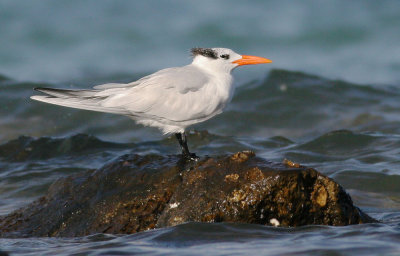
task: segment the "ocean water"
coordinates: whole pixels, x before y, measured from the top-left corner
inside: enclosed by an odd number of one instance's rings
[[[224,113],[193,128],[189,134],[189,147],[199,155],[229,154],[242,150],[254,150],[257,155],[273,161],[281,161],[285,158],[317,169],[340,183],[352,197],[355,205],[382,222],[342,227],[310,226],[295,228],[278,228],[244,224],[212,223],[191,223],[129,235],[97,234],[85,237],[0,239],[0,250],[15,255],[242,255],[400,255],[400,43],[400,2],[396,1],[229,1],[204,1],[198,2],[176,1],[45,1],[0,0],[0,215],[5,215],[45,194],[50,184],[61,177],[99,167],[125,153],[150,154],[178,154],[179,148],[174,138],[161,136],[157,130],[134,124],[129,118],[113,115],[65,108],[31,101],[32,88],[39,86],[59,88],[87,88],[100,83],[132,81],[164,67],[184,65],[190,62],[189,48],[199,46],[219,46],[231,48],[240,53],[263,56],[273,60],[273,64],[243,67],[234,71],[237,89],[232,102]]]

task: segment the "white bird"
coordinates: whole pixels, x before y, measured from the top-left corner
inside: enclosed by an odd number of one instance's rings
[[[78,90],[43,88],[34,89],[48,95],[43,96],[32,96],[31,99],[57,105],[88,110],[125,115],[145,126],[157,127],[165,134],[175,134],[181,147],[183,157],[190,159],[197,159],[196,155],[189,152],[185,131],[188,126],[205,121],[221,113],[231,99],[234,91],[233,82],[231,71],[237,67],[243,65],[267,63],[273,62],[268,59],[256,56],[240,55],[229,49],[223,48],[193,48],[191,52],[194,58],[192,63],[186,66],[163,69],[131,83],[113,83],[98,85],[89,90]]]

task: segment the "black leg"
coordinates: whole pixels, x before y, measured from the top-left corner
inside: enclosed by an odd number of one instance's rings
[[[194,153],[190,153],[187,145],[187,141],[186,134],[184,133],[177,133],[175,134],[176,138],[177,138],[182,150],[182,156],[188,159],[195,160],[199,158]]]

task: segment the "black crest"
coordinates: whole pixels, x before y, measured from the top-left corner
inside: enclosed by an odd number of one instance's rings
[[[216,52],[210,48],[193,48],[192,47],[191,52],[193,56],[199,55],[203,55],[202,56],[211,58],[216,59],[218,58],[218,56],[217,52]]]

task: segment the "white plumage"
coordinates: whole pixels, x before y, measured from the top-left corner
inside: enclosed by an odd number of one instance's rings
[[[161,70],[138,80],[127,84],[112,83],[95,86],[92,90],[69,90],[45,88],[37,88],[35,89],[48,95],[43,96],[32,96],[31,99],[57,105],[88,110],[125,115],[141,124],[159,128],[165,134],[183,134],[187,127],[196,123],[204,121],[222,112],[232,97],[233,91],[231,71],[239,65],[266,63],[271,62],[264,58],[242,55],[236,53],[229,49],[221,48],[195,48],[191,50],[195,58],[191,64],[181,67],[169,68]]]

